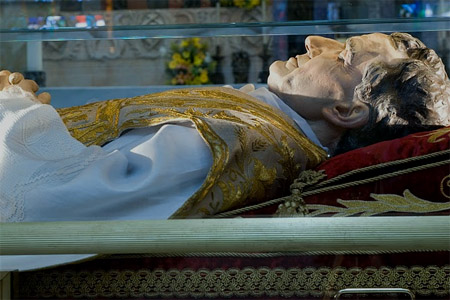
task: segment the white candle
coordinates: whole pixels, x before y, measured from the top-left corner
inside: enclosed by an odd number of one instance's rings
[[[28,42],[27,43],[27,71],[42,71],[43,69],[43,63],[42,46],[42,42],[40,41],[30,41]]]

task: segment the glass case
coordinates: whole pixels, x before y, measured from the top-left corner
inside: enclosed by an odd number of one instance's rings
[[[0,36],[1,46],[0,60],[2,68],[24,72],[44,72],[32,73],[42,86],[52,87],[151,86],[176,85],[264,83],[267,77],[268,67],[272,61],[305,53],[304,40],[307,35],[322,35],[343,40],[350,36],[373,32],[410,32],[423,41],[440,55],[448,69],[449,53],[448,34],[449,22],[448,15],[450,10],[448,1],[342,1],[292,1],[288,0],[258,1],[216,1],[212,0],[200,1],[108,1],[104,0],[80,1],[24,1],[2,0],[0,10]],[[177,66],[176,58],[186,50],[195,52],[185,66]],[[198,49],[189,47],[189,38],[196,38]],[[185,72],[186,67],[191,71]]]
[[[449,126],[394,142],[381,144],[327,160],[313,173],[306,173],[290,187],[290,193],[296,197],[294,201],[286,196],[220,213],[210,220],[180,220],[124,222],[50,222],[15,224],[3,224],[0,233],[1,255],[73,254],[42,270],[1,273],[2,293],[12,287],[12,295],[18,299],[55,298],[174,298],[329,299],[335,296],[341,299],[445,299],[449,297],[450,262],[448,146],[450,133]],[[379,32],[383,33],[406,32],[418,38],[439,55],[448,73],[450,69],[450,1],[443,0],[189,0],[0,0],[0,68],[20,72],[40,84],[41,90],[52,94],[52,104],[62,116],[75,118],[69,108],[102,100],[131,97],[186,87],[221,87],[228,84],[237,89],[250,82],[257,87],[266,87],[270,63],[306,53],[305,38],[312,35],[326,36],[343,42],[351,36]],[[289,215],[295,201],[304,201],[309,212],[302,218],[272,218]],[[260,164],[262,182],[272,173],[264,164]],[[256,153],[265,146],[253,143]]]

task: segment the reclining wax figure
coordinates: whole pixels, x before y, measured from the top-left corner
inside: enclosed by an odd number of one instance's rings
[[[241,91],[228,88],[201,88],[174,90],[155,94],[88,104],[83,106],[56,110],[49,105],[49,94],[35,95],[39,87],[16,73],[2,72],[0,79],[0,197],[2,222],[77,220],[118,220],[204,217],[280,196],[302,170],[316,166],[330,155],[423,130],[428,130],[432,125],[450,126],[449,98],[450,84],[441,61],[435,52],[408,34],[396,33],[389,35],[377,33],[350,38],[343,44],[335,40],[314,36],[308,37],[305,42],[307,53],[285,61],[276,61],[271,66],[267,89],[245,86]]]
[[[312,168],[332,154],[422,130],[428,125],[449,125],[449,82],[442,63],[435,53],[418,40],[406,34],[395,33],[391,35],[374,34],[350,38],[345,44],[321,37],[309,37],[306,41],[307,54],[271,64],[268,82],[269,90],[262,88],[245,93],[227,88],[174,90],[159,94],[101,102],[56,111],[50,106],[36,103],[49,101],[49,95],[34,96],[38,86],[17,74],[2,73],[1,128],[2,141],[0,194],[2,205],[1,222],[73,220],[138,219],[209,216],[250,203],[279,195],[279,188],[288,185],[304,168]],[[66,126],[73,138],[67,133]]]

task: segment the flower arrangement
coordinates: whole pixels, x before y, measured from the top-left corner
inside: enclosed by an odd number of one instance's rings
[[[188,38],[176,43],[171,44],[171,59],[167,64],[167,71],[171,77],[170,84],[177,85],[192,85],[207,84],[211,83],[209,75],[210,72],[214,72],[216,66],[216,62],[212,60],[207,50],[207,44],[201,42],[199,38]]]
[[[251,9],[257,6],[261,5],[261,0],[220,0],[220,5],[224,7],[231,7],[233,6],[241,8],[250,9]]]

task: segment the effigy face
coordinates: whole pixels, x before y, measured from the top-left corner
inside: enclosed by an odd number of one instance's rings
[[[310,36],[305,39],[306,53],[292,57],[285,61],[275,61],[270,67],[270,74],[268,80],[269,89],[285,101],[305,118],[315,120],[320,119],[323,107],[331,104],[335,101],[344,101],[351,102],[355,100],[354,93],[356,88],[362,81],[364,73],[369,65],[376,63],[380,63],[388,65],[393,64],[399,65],[401,61],[412,59],[408,53],[412,49],[421,48],[426,49],[422,42],[406,34],[397,34],[406,38],[400,41],[396,41],[396,36],[379,33],[350,37],[344,43],[331,39],[318,36]],[[440,67],[432,66],[435,70],[444,69],[442,62]],[[441,79],[446,80],[446,75],[442,74]],[[379,69],[378,73],[383,72]]]

